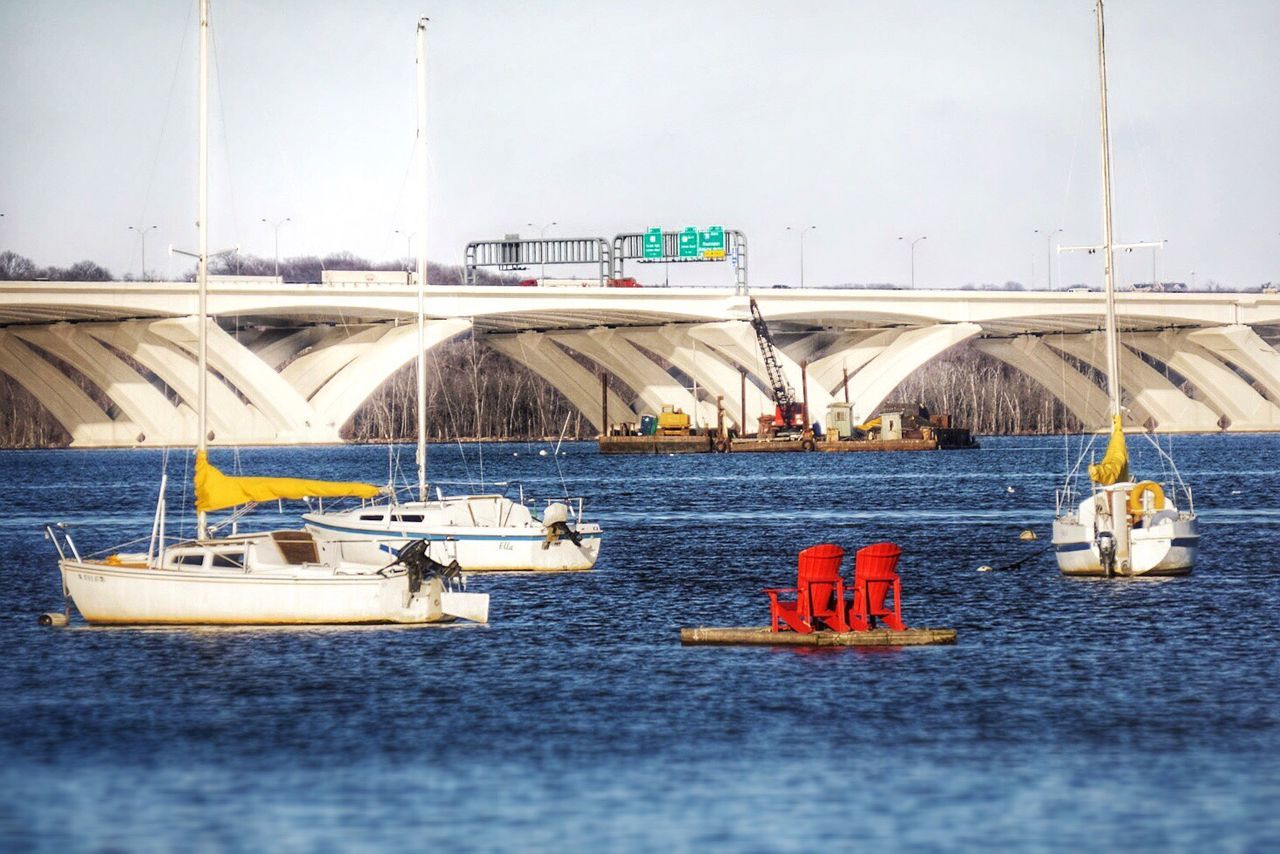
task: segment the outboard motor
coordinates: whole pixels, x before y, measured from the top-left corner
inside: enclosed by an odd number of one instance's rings
[[[563,538],[567,538],[576,546],[581,546],[582,537],[568,525],[569,512],[568,506],[560,502],[552,502],[546,509],[543,515],[543,523],[546,534],[542,547],[545,550]]]
[[[1105,577],[1110,578],[1114,576],[1116,552],[1116,546],[1115,539],[1112,533],[1106,530],[1098,532],[1096,541],[1099,549],[1099,554]]]
[[[429,540],[419,539],[411,541],[398,552],[396,560],[388,566],[404,565],[408,575],[410,593],[418,593],[424,578],[437,577],[448,587],[461,580],[462,570],[456,559],[447,565],[441,564],[428,555]]]

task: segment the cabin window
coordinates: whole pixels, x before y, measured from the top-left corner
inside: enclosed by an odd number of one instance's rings
[[[223,567],[242,568],[244,556],[242,552],[231,552],[229,553],[216,553],[213,557],[212,566],[217,567]]]
[[[177,564],[184,566],[203,566],[205,559],[205,555],[201,553],[199,554],[188,554],[179,556],[177,560]]]
[[[422,514],[398,514],[392,517],[394,521],[403,522],[419,523],[423,521],[424,517]]]
[[[361,521],[385,521],[385,514],[363,514],[359,517]]]

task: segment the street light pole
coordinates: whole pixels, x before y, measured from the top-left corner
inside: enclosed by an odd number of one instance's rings
[[[545,238],[546,231],[550,228],[559,225],[554,221],[541,226],[530,222],[526,224],[527,227],[539,229],[539,239],[541,240]],[[540,269],[540,281],[545,278],[545,260],[546,254],[544,245],[539,247],[542,262]]]
[[[1054,235],[1063,232],[1062,228],[1046,230],[1035,229],[1033,233],[1044,234],[1046,239],[1046,263],[1047,287],[1049,291],[1053,291],[1052,282],[1052,248],[1051,246]]]
[[[279,229],[283,224],[291,221],[291,218],[286,217],[278,221],[273,222],[265,218],[261,218],[261,222],[271,225],[274,230],[274,264],[275,276],[279,278]]]
[[[407,233],[397,229],[393,232],[404,237],[406,241],[406,259],[412,259],[413,255],[412,242],[417,232]]]
[[[158,225],[147,226],[129,226],[128,230],[134,231],[138,233],[141,239],[141,281],[147,281],[147,274],[145,262],[146,253],[145,252],[146,238],[149,231],[158,229]]]
[[[917,243],[928,238],[925,236],[921,236],[910,240],[911,282],[910,286],[914,291],[915,285],[915,248]],[[898,240],[908,240],[908,238],[900,236]]]
[[[804,271],[804,239],[806,232],[816,228],[816,224],[801,228],[795,228],[788,226],[786,230],[799,232],[800,271],[799,287],[803,289],[805,280]]]

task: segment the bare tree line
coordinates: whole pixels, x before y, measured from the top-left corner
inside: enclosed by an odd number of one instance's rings
[[[209,271],[211,275],[274,276],[278,267],[280,277],[287,283],[320,283],[324,271],[406,271],[416,269],[416,260],[407,258],[386,261],[371,261],[346,251],[320,256],[300,256],[278,259],[235,253],[210,258]],[[67,267],[41,266],[26,257],[5,249],[0,252],[0,281],[117,281],[110,270],[90,260],[79,261]],[[434,284],[460,284],[464,280],[462,267],[428,263],[428,281]],[[516,285],[518,280],[478,269],[477,280],[479,284]],[[197,275],[193,268],[184,275],[185,280],[193,281]],[[122,281],[136,281],[132,275],[126,275]],[[144,274],[144,279],[155,279],[154,275]]]
[[[115,279],[109,270],[92,261],[86,260],[75,263],[65,268],[54,266],[41,267],[30,259],[8,250],[0,252],[0,281],[34,281],[38,280],[59,281],[111,281]]]

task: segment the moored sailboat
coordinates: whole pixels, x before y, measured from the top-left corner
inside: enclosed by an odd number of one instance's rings
[[[1199,542],[1198,522],[1189,488],[1182,480],[1171,458],[1155,445],[1173,472],[1173,482],[1163,485],[1151,480],[1134,481],[1130,476],[1121,398],[1119,345],[1115,300],[1111,190],[1111,173],[1103,0],[1096,0],[1096,11],[1101,101],[1101,134],[1104,222],[1104,245],[1106,373],[1112,432],[1102,461],[1088,467],[1091,493],[1080,500],[1075,492],[1073,473],[1059,492],[1053,530],[1053,543],[1060,572],[1069,575],[1104,576],[1152,576],[1189,574],[1194,566]],[[1180,491],[1185,499],[1184,510],[1177,506],[1174,499]]]
[[[429,499],[426,475],[425,290],[427,279],[426,240],[428,223],[425,187],[426,161],[426,17],[417,24],[417,113],[416,154],[423,173],[423,201],[417,233],[417,500],[397,502],[393,493],[389,502],[344,509],[320,510],[302,515],[307,529],[318,541],[338,547],[345,559],[375,563],[397,553],[413,540],[426,540],[429,557],[446,566],[456,562],[463,571],[576,571],[592,569],[598,558],[602,537],[602,527],[582,520],[582,499],[550,502],[539,514],[530,509],[521,493],[518,501],[502,494],[445,496]]]
[[[380,488],[368,484],[283,478],[227,477],[208,463],[207,381],[208,143],[208,62],[209,0],[200,0],[199,198],[197,272],[199,334],[197,360],[196,539],[169,546],[165,544],[165,479],[163,475],[150,544],[146,553],[114,552],[100,558],[83,557],[63,527],[45,526],[57,548],[64,595],[91,624],[240,624],[431,623],[459,618],[487,622],[488,596],[459,590],[447,573],[431,574],[434,566],[415,550],[377,566],[343,560],[335,547],[316,542],[306,531],[277,531],[219,537],[209,536],[208,512],[261,501],[319,496],[374,497]]]

